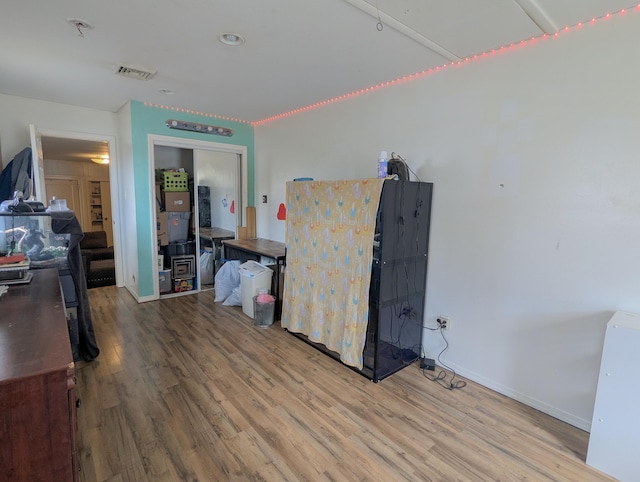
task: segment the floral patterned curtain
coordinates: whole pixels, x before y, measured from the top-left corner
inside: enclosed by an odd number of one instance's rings
[[[287,263],[285,277],[282,326],[293,332],[303,333],[312,341],[324,344],[329,349],[338,353],[345,364],[362,369],[362,357],[367,327],[373,239],[377,212],[384,179],[360,179],[360,180],[287,182],[287,207],[286,230]]]

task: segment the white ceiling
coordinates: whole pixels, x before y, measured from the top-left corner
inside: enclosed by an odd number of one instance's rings
[[[55,137],[48,137],[42,136],[42,148],[45,160],[59,160],[79,162],[90,162],[92,158],[100,158],[109,156],[109,146],[107,142],[101,142],[79,139],[74,139]]]
[[[632,6],[629,0],[171,0],[24,0],[3,2],[0,18],[0,93],[106,110],[115,112],[130,99],[174,106],[247,121],[256,121],[518,41]],[[153,80],[145,81],[114,75],[115,68],[122,64],[158,71]],[[217,39],[222,32],[237,32],[246,37],[246,43],[236,48],[221,44]],[[82,35],[66,21],[71,18],[82,19],[94,26]],[[160,89],[171,89],[174,95],[161,94]],[[383,27],[379,32],[377,4]]]

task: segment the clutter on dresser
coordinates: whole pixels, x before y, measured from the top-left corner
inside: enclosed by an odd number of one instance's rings
[[[0,259],[0,282],[6,284],[23,284],[31,282],[32,275],[29,271],[30,260],[24,256],[21,261],[10,263],[3,263]],[[17,256],[12,256],[9,258],[14,258]]]
[[[49,212],[15,211],[0,212],[0,285],[18,286],[29,284],[37,277],[36,272],[43,269],[52,268],[56,269],[64,297],[64,305],[68,315],[70,340],[74,360],[92,361],[99,353],[93,330],[87,292],[87,284],[79,244],[84,235],[77,219],[72,211]]]

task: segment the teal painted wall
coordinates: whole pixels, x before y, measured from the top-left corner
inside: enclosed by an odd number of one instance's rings
[[[145,222],[152,218],[154,206],[150,204],[152,186],[156,180],[152,179],[149,159],[148,138],[150,134],[222,143],[247,146],[247,181],[248,205],[254,206],[254,130],[251,125],[194,114],[150,106],[146,106],[141,102],[131,101],[131,112],[133,167],[135,194],[135,201],[138,266],[138,293],[140,297],[153,296],[156,277],[156,269],[154,264],[155,234],[151,230],[151,223]],[[215,125],[233,129],[234,133],[233,137],[215,136],[168,129],[164,123],[169,118],[192,122]]]

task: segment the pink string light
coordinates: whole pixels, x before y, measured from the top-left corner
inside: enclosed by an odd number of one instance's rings
[[[552,34],[544,33],[538,36],[531,37],[529,40],[524,40],[487,51],[462,59],[424,70],[418,73],[405,76],[370,87],[352,92],[335,98],[283,113],[257,121],[249,122],[253,126],[259,126],[280,119],[294,115],[300,112],[307,111],[355,97],[377,90],[438,73],[446,70],[448,66],[453,67],[460,67],[464,64],[481,59],[505,53],[520,47],[524,47],[536,45],[540,41],[548,40],[550,38],[557,38],[574,30],[579,30],[586,25],[592,25],[596,23],[600,20],[610,20],[614,15],[623,16],[628,13],[630,9],[622,9],[616,12],[610,13],[600,17],[595,17],[586,23],[580,22],[572,26],[567,26]],[[634,12],[640,11],[640,3],[633,7]]]
[[[251,125],[251,122],[237,118],[217,115],[179,107],[173,106],[167,106],[155,103],[147,102],[143,102],[143,106],[154,108],[171,111],[184,113],[213,118],[235,122],[244,124]]]

